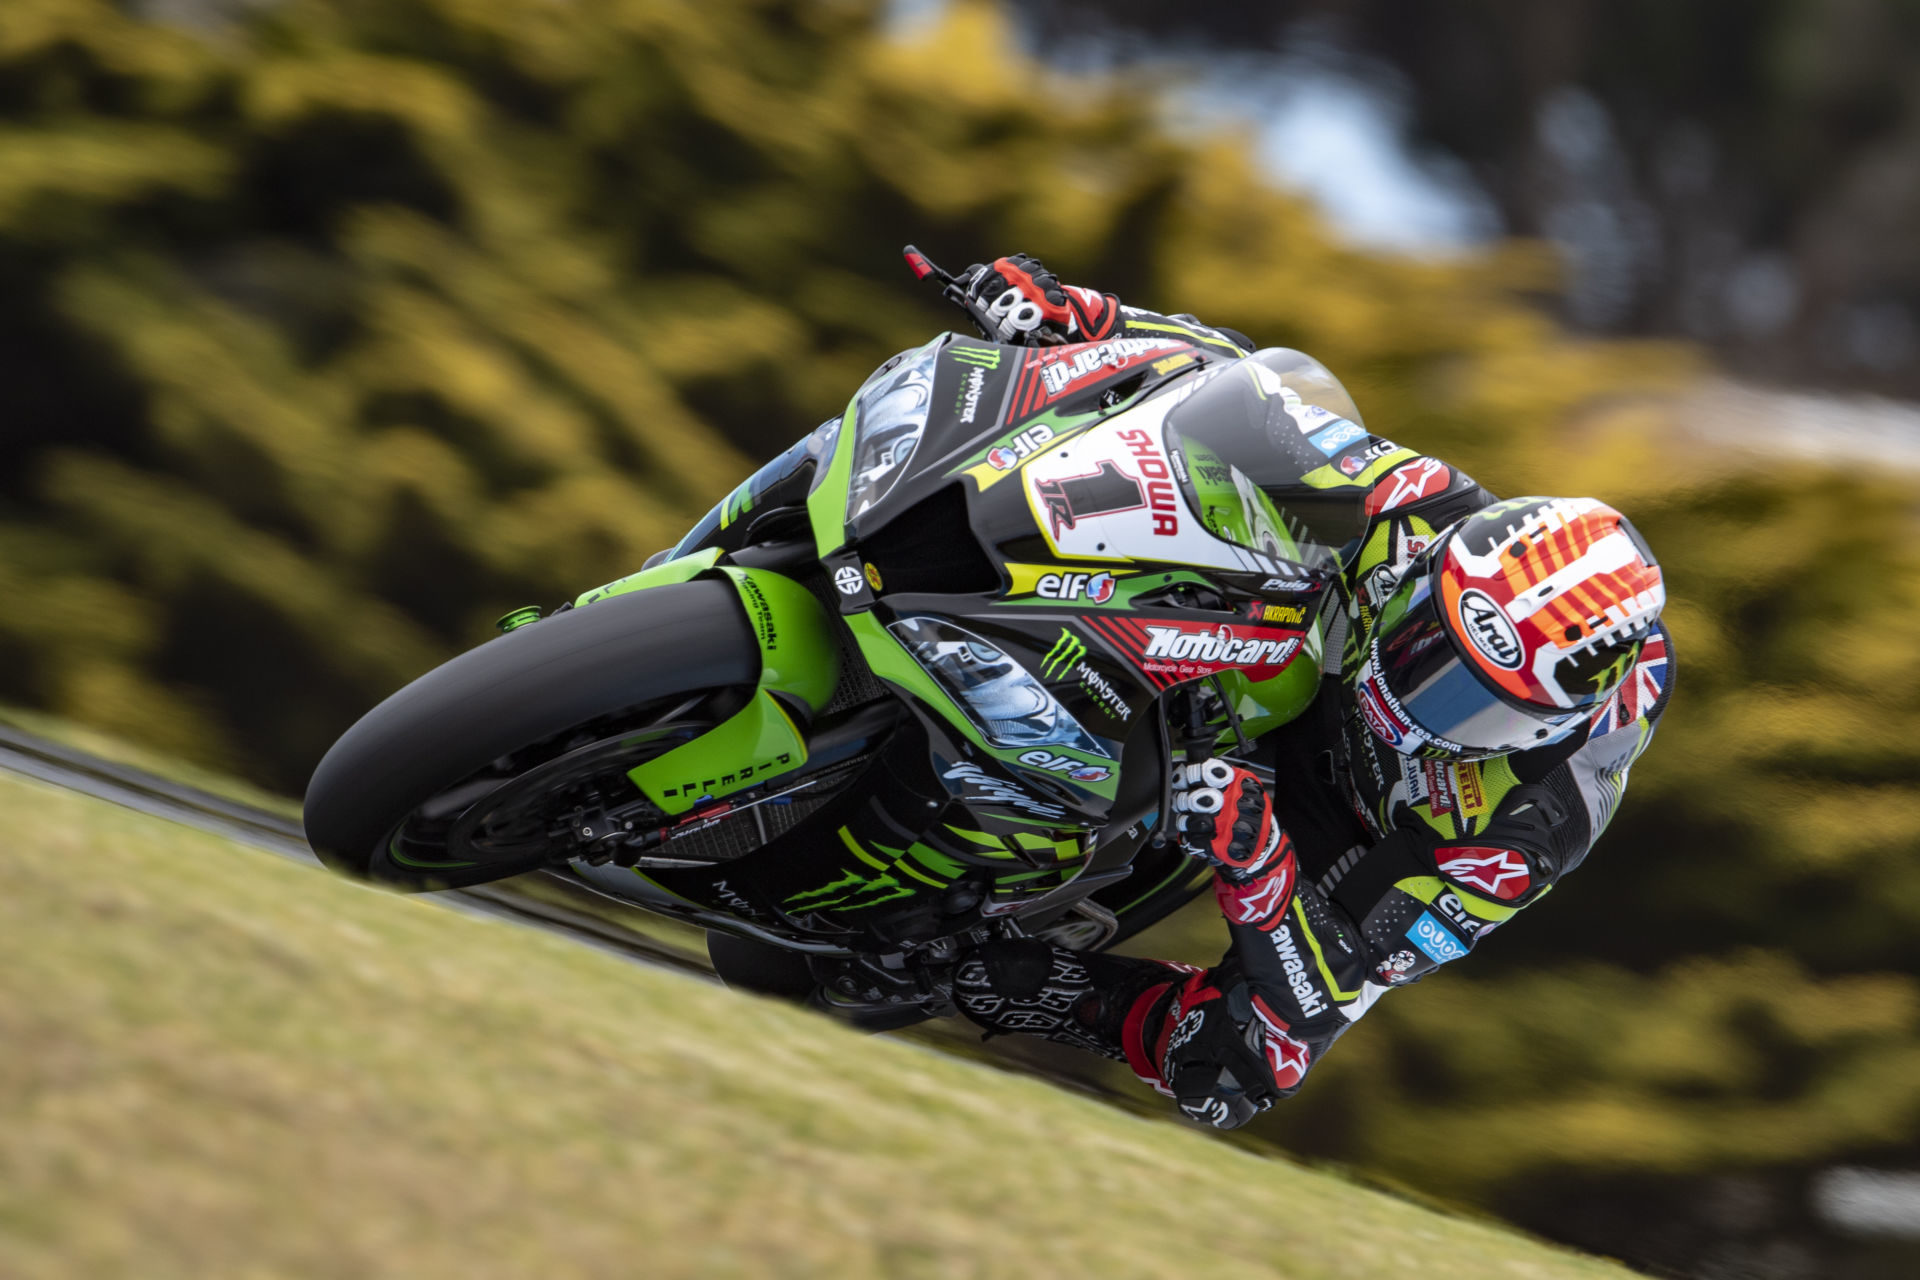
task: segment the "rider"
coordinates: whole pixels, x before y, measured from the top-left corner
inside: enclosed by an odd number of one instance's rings
[[[1256,742],[1253,757],[1286,783],[1270,794],[1251,770],[1218,758],[1175,768],[1171,825],[1185,850],[1216,868],[1215,892],[1233,941],[1213,969],[1067,950],[1031,937],[991,941],[964,957],[955,974],[955,1003],[988,1031],[1036,1034],[1120,1059],[1194,1118],[1231,1129],[1298,1089],[1311,1065],[1382,994],[1459,957],[1580,864],[1618,806],[1632,762],[1643,752],[1672,689],[1661,569],[1628,519],[1594,499],[1523,498],[1504,502],[1436,458],[1411,456],[1375,479],[1364,501],[1368,522],[1340,584],[1345,609],[1334,616],[1324,650],[1329,675],[1307,712]],[[969,296],[1001,341],[1041,345],[1166,335],[1245,355],[1253,345],[1236,332],[1120,305],[1115,296],[1062,284],[1035,259],[1018,254],[962,275]]]

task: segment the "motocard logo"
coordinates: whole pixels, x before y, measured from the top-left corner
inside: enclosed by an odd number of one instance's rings
[[[1490,596],[1474,587],[1462,592],[1458,606],[1459,617],[1466,635],[1476,650],[1495,666],[1503,670],[1514,671],[1520,668],[1522,660],[1522,648],[1518,634],[1511,621]]]
[[[1501,900],[1512,900],[1524,894],[1530,885],[1530,869],[1524,857],[1517,850],[1479,847],[1456,847],[1441,851],[1454,856],[1439,864],[1439,870],[1450,879]]]
[[[1084,347],[1066,359],[1058,359],[1043,366],[1039,372],[1048,397],[1057,397],[1076,382],[1109,368],[1121,369],[1139,356],[1185,347],[1186,343],[1171,339],[1123,338]]]
[[[1281,639],[1238,636],[1232,627],[1222,625],[1213,630],[1198,632],[1175,626],[1147,625],[1149,639],[1143,654],[1144,658],[1209,664],[1217,666],[1278,666],[1288,661],[1299,647],[1299,637],[1291,636]]]
[[[1133,456],[1141,477],[1145,481],[1148,504],[1153,516],[1154,532],[1157,536],[1173,536],[1178,534],[1178,503],[1169,469],[1158,443],[1145,428],[1118,432],[1117,437]]]
[[[1114,617],[1110,615],[1087,615],[1083,620],[1112,645],[1125,652],[1158,689],[1228,670],[1244,671],[1251,680],[1262,681],[1274,677],[1299,654],[1301,642],[1299,634],[1269,629]]]
[[[1063,755],[1059,755],[1043,750],[1035,750],[1024,753],[1018,758],[1021,764],[1036,770],[1063,774],[1071,780],[1078,782],[1101,782],[1112,776],[1109,768]]]
[[[977,366],[969,369],[961,398],[960,423],[970,424],[975,421],[985,381],[985,372]]]
[[[1111,572],[1092,573],[1048,573],[1040,576],[1035,587],[1035,594],[1041,598],[1055,600],[1077,600],[1083,598],[1092,604],[1104,604],[1113,597],[1116,584]]]

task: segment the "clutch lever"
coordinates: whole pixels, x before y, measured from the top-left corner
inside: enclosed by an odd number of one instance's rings
[[[965,312],[984,340],[997,342],[995,327],[984,306],[969,295],[964,281],[941,268],[913,245],[906,245],[901,254],[918,281],[932,279],[943,286],[942,296]]]

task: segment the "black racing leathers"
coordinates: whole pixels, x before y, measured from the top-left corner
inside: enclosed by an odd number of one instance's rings
[[[1667,635],[1658,631],[1621,687],[1582,731],[1545,747],[1478,762],[1446,763],[1397,754],[1370,731],[1340,675],[1358,664],[1358,644],[1403,567],[1451,522],[1494,501],[1494,496],[1451,467],[1374,437],[1355,482],[1367,488],[1368,529],[1342,584],[1342,616],[1329,633],[1320,695],[1304,715],[1255,743],[1255,760],[1274,769],[1274,813],[1294,849],[1250,885],[1215,884],[1232,943],[1221,963],[1204,973],[1151,961],[1110,959],[1092,983],[1108,997],[1081,996],[1069,1039],[1127,1059],[1135,1072],[1198,1118],[1231,1127],[1298,1089],[1314,1061],[1384,993],[1461,957],[1581,863],[1616,809],[1633,762],[1645,748],[1671,691]],[[1245,340],[1191,320],[1122,308],[1121,336],[1176,335],[1241,351]],[[977,1022],[997,1024],[962,993],[960,1004]]]

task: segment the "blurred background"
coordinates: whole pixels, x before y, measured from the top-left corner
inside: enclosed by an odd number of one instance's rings
[[[608,0],[3,0],[0,37],[0,700],[67,716],[295,795],[331,738],[391,688],[482,638],[507,607],[558,600],[638,567],[759,461],[835,411],[873,364],[957,319],[899,265],[908,240],[950,266],[1028,250],[1071,279],[1315,353],[1347,381],[1374,431],[1457,462],[1495,491],[1592,493],[1631,513],[1666,564],[1680,677],[1676,699],[1600,852],[1528,924],[1371,1015],[1256,1138],[1665,1273],[1708,1278],[1920,1275],[1920,560],[1920,33],[1920,7],[1905,0],[1343,0],[1163,6],[1124,0]],[[1205,903],[1141,948],[1211,961],[1222,936]]]

